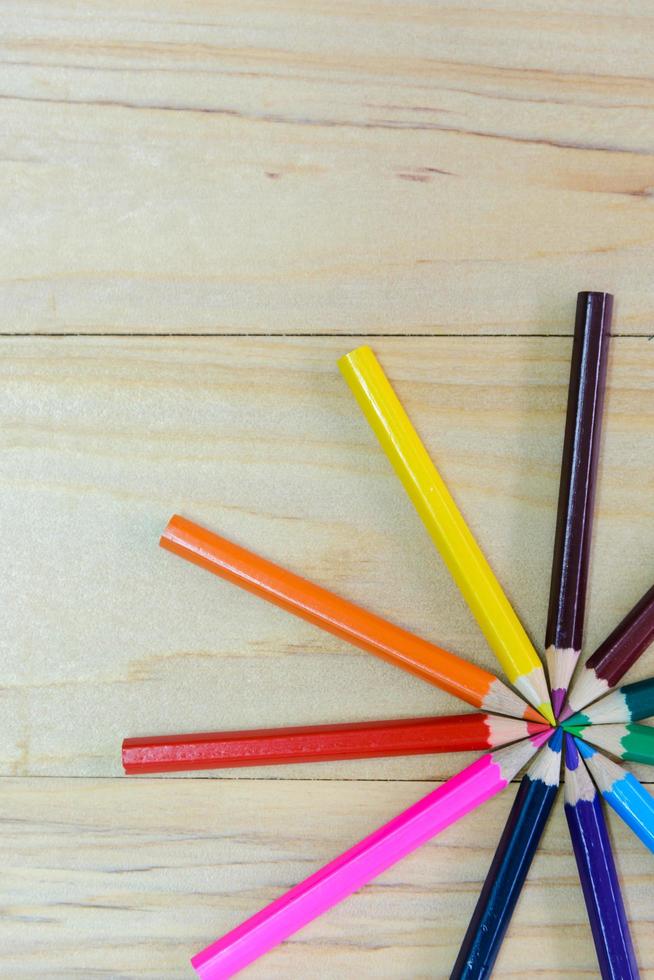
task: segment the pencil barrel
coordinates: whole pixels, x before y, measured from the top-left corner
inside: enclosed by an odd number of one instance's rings
[[[599,292],[580,292],[578,296],[572,353],[557,516],[546,639],[546,647],[571,648],[578,652],[582,645],[584,613],[596,478],[608,356],[613,296]]]
[[[492,686],[500,683],[493,674],[405,630],[311,582],[176,514],[171,518],[160,540],[161,546],[248,591],[275,604],[325,630],[414,674],[478,708],[484,707]],[[518,716],[523,714],[519,700],[514,696]]]
[[[639,977],[638,968],[607,830],[599,800],[596,796],[592,801],[580,800],[573,806],[565,805],[565,811],[601,975],[604,980],[634,980]]]
[[[280,764],[290,764],[476,750],[485,750],[491,746],[491,733],[484,714],[476,714],[379,721],[348,724],[322,725],[130,738],[123,742],[122,757],[125,773],[138,774]],[[526,733],[532,727],[516,721],[515,725],[524,727]]]
[[[522,780],[450,977],[451,980],[481,980],[490,976],[556,796],[558,785],[550,786],[524,775]]]
[[[192,965],[202,980],[222,980],[233,975],[368,882],[471,810],[480,805],[507,785],[490,756],[484,756],[293,888],[191,959]]]
[[[617,685],[627,671],[654,641],[654,585],[641,598],[620,623],[586,662],[586,668],[591,669],[611,687]]]
[[[565,431],[563,448],[545,644],[554,714],[559,714],[582,647],[590,548],[611,322],[613,296],[599,292],[579,292],[572,350]]]
[[[508,678],[526,699],[553,724],[554,720],[542,664],[524,629],[441,476],[431,459],[372,350],[364,345],[339,360],[339,368],[422,521]]]

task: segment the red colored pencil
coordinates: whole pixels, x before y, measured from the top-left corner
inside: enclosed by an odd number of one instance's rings
[[[130,738],[123,740],[122,759],[126,774],[137,774],[204,769],[380,757],[491,749],[547,731],[548,725],[480,713],[461,715],[339,724]]]

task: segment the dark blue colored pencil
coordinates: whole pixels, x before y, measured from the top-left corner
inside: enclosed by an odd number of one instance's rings
[[[490,975],[499,951],[558,790],[561,764],[562,730],[557,728],[522,780],[451,975],[451,980],[479,980]]]
[[[639,973],[600,800],[571,735],[565,734],[565,810],[601,974],[603,980],[628,980],[639,977]]]

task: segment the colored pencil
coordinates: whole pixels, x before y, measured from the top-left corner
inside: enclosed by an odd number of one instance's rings
[[[451,974],[450,980],[481,980],[490,976],[558,790],[561,767],[562,730],[558,727],[538,754],[522,780]]]
[[[553,556],[549,605],[545,644],[553,710],[557,716],[562,708],[569,683],[581,651],[595,491],[613,299],[610,294],[599,292],[579,292],[577,299],[576,316],[573,342],[555,538]]]
[[[587,726],[569,729],[572,733],[587,742],[606,751],[610,754],[625,761],[631,761],[654,765],[654,728],[648,726],[631,723]]]
[[[603,755],[583,740],[576,738],[575,742],[588,767],[598,788],[608,803],[631,828],[650,851],[654,852],[654,801],[635,776]]]
[[[493,674],[401,628],[213,533],[176,514],[171,518],[160,540],[162,547],[263,598],[347,641],[412,673],[484,711],[521,717],[539,723],[543,719]]]
[[[215,980],[230,977],[370,881],[405,856],[502,790],[536,751],[536,746],[547,739],[549,731],[540,735],[488,753],[296,886],[194,957],[191,962],[198,975],[205,980]]]
[[[339,367],[412,502],[511,683],[553,725],[554,721],[543,665],[501,587],[400,403],[373,352],[367,347],[360,347],[339,360]]]
[[[615,687],[629,669],[654,640],[654,586],[652,586],[587,661],[582,670],[578,679],[570,690],[566,705],[560,715],[560,721],[567,720],[570,716],[604,695],[611,688]]]
[[[486,750],[536,735],[545,730],[547,726],[510,718],[479,713],[472,714],[339,724],[128,738],[122,742],[122,765],[128,774],[180,771],[218,768],[313,762],[480,750]]]
[[[565,811],[601,974],[603,980],[628,980],[639,976],[636,957],[632,942],[607,828],[598,795],[570,735],[566,734],[565,767]]]
[[[579,712],[569,717],[564,723],[565,727],[606,724],[637,721],[654,716],[654,678],[650,678],[637,682],[622,686]]]

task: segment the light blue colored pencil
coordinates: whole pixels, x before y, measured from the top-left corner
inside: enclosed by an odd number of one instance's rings
[[[650,851],[654,854],[654,801],[636,777],[580,739],[575,738],[575,742],[580,753],[584,759],[598,788],[607,802],[635,833]]]

